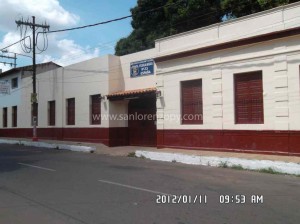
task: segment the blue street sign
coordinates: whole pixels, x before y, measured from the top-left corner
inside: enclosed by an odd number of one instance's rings
[[[130,65],[130,75],[133,79],[133,77],[137,77],[149,75],[154,75],[154,61],[151,59],[141,61],[133,62]]]

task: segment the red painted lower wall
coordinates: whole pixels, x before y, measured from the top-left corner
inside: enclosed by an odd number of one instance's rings
[[[93,142],[102,143],[109,146],[119,146],[128,145],[128,128],[124,127],[125,128],[38,128],[37,132],[38,138],[43,139],[59,140],[72,141]],[[15,128],[13,129],[0,129],[0,137],[25,138],[32,138],[32,129],[24,128]]]
[[[232,151],[256,153],[273,154],[300,155],[300,131],[259,131],[237,130],[157,130],[157,148],[173,148],[196,149],[206,150],[227,151]]]
[[[238,130],[157,130],[157,148],[171,148],[194,149],[204,150],[227,151],[231,151],[255,153],[273,154],[294,155],[300,156],[300,131],[260,131]],[[41,139],[66,140],[72,141],[95,142],[102,143],[109,146],[124,146],[129,145],[128,127],[123,127],[121,128],[38,128],[38,137]],[[28,138],[32,138],[32,129],[14,128],[16,129],[0,129],[0,137]]]

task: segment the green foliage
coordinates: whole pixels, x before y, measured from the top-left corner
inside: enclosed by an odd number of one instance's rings
[[[285,174],[280,172],[273,170],[275,169],[269,168],[262,168],[264,169],[260,169],[259,172],[263,173],[274,174]]]
[[[226,163],[228,162],[220,162],[220,165],[219,163],[218,167],[223,168],[229,168],[228,164]]]
[[[115,48],[116,55],[124,55],[152,48],[154,48],[155,40],[161,38],[186,31],[216,23],[221,21],[222,17],[220,13],[220,0],[213,0],[209,1],[203,0],[138,0],[137,6],[131,9],[131,12],[133,16],[131,24],[133,28],[132,33],[127,37],[119,40]],[[160,9],[144,13],[145,11],[158,8]]]
[[[222,10],[227,19],[239,17],[244,16],[262,11],[266,10],[286,4],[287,4],[299,1],[300,0],[222,0],[221,4]]]
[[[243,16],[269,9],[282,5],[299,1],[300,0],[208,0],[138,0],[137,4],[138,5],[131,9],[132,16],[132,20],[131,24],[133,28],[132,32],[128,37],[120,39],[117,43],[115,49],[115,54],[120,56],[148,49],[153,48],[155,44],[155,40],[161,38],[179,33],[206,26],[226,20]],[[150,12],[144,12],[150,10]]]
[[[237,170],[246,170],[239,164],[237,165],[232,165],[230,168]]]
[[[127,157],[131,157],[136,158],[137,157],[135,153],[136,152],[132,152],[128,153]]]

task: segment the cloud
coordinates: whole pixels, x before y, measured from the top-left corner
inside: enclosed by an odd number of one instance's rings
[[[11,66],[6,64],[6,65],[1,63],[0,65],[0,69],[3,73],[4,72],[8,70],[11,69]]]
[[[0,49],[7,46],[20,40],[20,34],[19,34],[16,32],[9,32],[5,34],[2,41],[0,43]],[[16,44],[10,47],[9,46],[9,51],[11,51],[17,53],[21,53],[22,51],[20,44]]]
[[[57,40],[55,46],[56,47],[51,50],[57,51],[57,57],[49,55],[50,54],[43,55],[39,55],[38,58],[39,61],[44,62],[52,61],[60,65],[64,66],[75,63],[93,58],[99,56],[99,49],[97,48],[90,48],[89,46],[83,47],[75,43],[74,40],[67,39]]]
[[[42,23],[47,22],[52,30],[75,26],[79,23],[80,17],[68,11],[61,6],[58,0],[1,0],[0,15],[0,34],[4,33],[2,40],[0,38],[0,49],[9,45],[21,39],[15,20],[22,18],[31,20],[32,15],[36,16],[36,23]],[[53,61],[61,65],[67,65],[99,56],[99,49],[97,48],[92,49],[88,46],[81,46],[70,38],[67,38],[67,33],[53,33],[48,35],[48,47],[47,51],[37,55],[37,63],[40,63],[49,61]],[[25,54],[22,49],[21,44],[17,44],[8,48],[8,51],[18,53]],[[38,46],[42,47],[44,42],[42,36],[39,36],[38,41]],[[8,66],[0,65],[0,69],[7,70],[11,67]],[[20,55],[18,58],[18,64],[24,58]],[[28,31],[28,35],[32,33],[30,29]],[[8,60],[7,62],[12,62]]]
[[[16,25],[15,20],[18,20],[22,18],[27,19],[34,15],[37,19],[38,24],[39,23],[47,21],[48,24],[51,24],[51,29],[69,26],[77,24],[80,18],[76,15],[67,11],[60,5],[58,0],[1,0],[0,15],[0,31],[7,32],[12,30],[16,30]]]
[[[0,49],[5,46],[7,46],[10,44],[15,42],[19,40],[20,38],[19,34],[13,32],[9,32],[5,35],[4,36],[2,42],[0,42]],[[9,48],[9,52],[22,53],[22,50],[19,45],[14,45]],[[11,66],[6,64],[0,63],[0,69],[2,69],[2,72],[6,71],[12,68],[11,67]],[[6,62],[11,63],[14,62],[10,59],[1,58],[0,62]],[[4,54],[8,56],[12,56],[14,55],[8,54]],[[1,55],[1,51],[0,53]]]

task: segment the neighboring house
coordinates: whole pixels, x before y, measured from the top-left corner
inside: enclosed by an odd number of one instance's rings
[[[30,117],[24,119],[23,111],[31,110],[30,99],[31,101],[32,85],[32,66],[23,66],[25,67],[14,68],[5,72],[0,72],[0,81],[2,84],[5,83],[7,88],[7,93],[0,91],[0,101],[1,115],[0,124],[2,129],[0,129],[1,136],[14,136],[18,137],[21,133],[21,129],[14,129],[21,127],[26,127],[26,121],[31,120]],[[60,66],[52,62],[37,64],[37,75],[38,75],[44,72],[58,68]],[[27,91],[29,94],[25,95]],[[24,100],[22,99],[27,98]]]
[[[299,75],[300,57],[300,3],[295,3],[256,14],[157,40],[153,49],[119,57],[110,55],[47,71],[38,75],[38,137],[43,138],[97,142],[101,142],[110,146],[131,145],[194,149],[230,150],[249,152],[300,154],[300,79]],[[0,115],[4,118],[0,122],[0,136],[15,137],[32,137],[30,105],[31,85],[21,90],[17,98],[13,93],[4,97],[9,104],[0,98]],[[14,113],[18,114],[18,123],[16,127],[11,126]],[[31,83],[31,76],[22,78],[23,83]],[[9,123],[8,127],[3,127],[5,115]],[[19,105],[16,113],[14,105]]]

